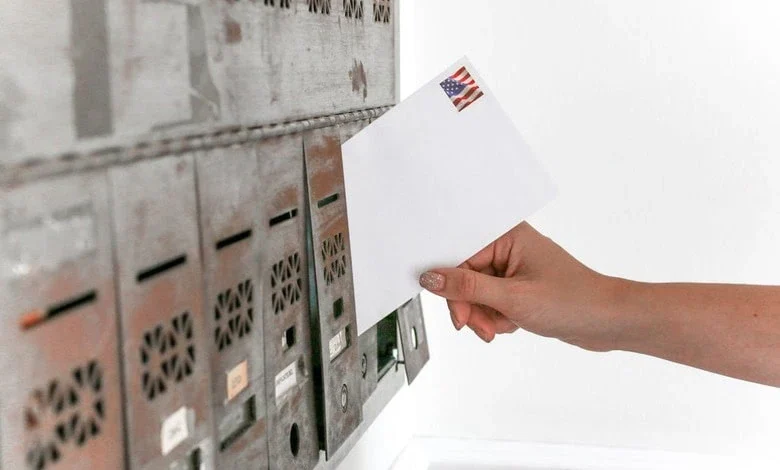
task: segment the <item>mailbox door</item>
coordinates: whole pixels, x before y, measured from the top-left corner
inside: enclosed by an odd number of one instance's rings
[[[187,468],[196,464],[205,469],[213,468],[213,429],[208,356],[210,348],[202,305],[202,280],[193,156],[185,155],[143,162],[110,170],[113,206],[115,242],[122,327],[128,446],[130,469]]]
[[[0,383],[0,437],[3,451],[0,457],[0,467],[7,469],[40,469],[123,468],[123,447],[118,332],[112,260],[107,178],[103,171],[35,183],[13,189],[0,190],[0,270],[0,301],[2,305],[0,337],[3,347],[0,364],[5,376]]]
[[[266,295],[260,275],[259,256],[262,245],[260,236],[259,173],[254,149],[250,146],[234,146],[204,152],[196,156],[202,246],[205,286],[205,311],[209,325],[211,382],[216,432],[216,468],[267,468],[266,410],[262,300]]]
[[[289,136],[265,140],[255,145],[260,173],[260,207],[262,211],[259,229],[262,241],[260,256],[260,274],[265,294],[262,300],[262,312],[264,320],[268,430],[270,468],[308,470],[317,464],[319,456],[309,312],[310,298],[307,280],[310,262],[306,252],[305,195],[302,145],[301,136]]]
[[[349,234],[345,200],[341,154],[341,137],[339,128],[326,128],[311,131],[304,136],[304,146],[306,167],[310,224],[314,274],[312,279],[316,294],[317,308],[312,317],[319,355],[320,372],[322,431],[325,452],[330,457],[358,426],[362,418],[360,392],[360,370],[349,242]]]

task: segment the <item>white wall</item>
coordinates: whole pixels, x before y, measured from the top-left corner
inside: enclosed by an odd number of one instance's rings
[[[780,284],[780,3],[768,1],[617,0],[521,1],[406,0],[402,9],[402,95],[406,96],[465,53],[470,57],[559,185],[560,197],[530,221],[586,263],[603,272],[648,281],[684,280]],[[521,333],[484,345],[472,334],[453,330],[443,303],[429,296],[424,301],[432,360],[409,391],[402,417],[372,428],[374,439],[413,426],[417,435],[582,444],[780,458],[780,391],[629,353],[593,354],[556,341]]]

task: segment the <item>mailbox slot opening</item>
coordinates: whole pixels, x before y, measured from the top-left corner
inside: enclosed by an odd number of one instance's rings
[[[397,326],[397,311],[394,311],[381,320],[377,323],[377,366],[378,378],[380,379],[390,370],[397,360],[398,343]]]

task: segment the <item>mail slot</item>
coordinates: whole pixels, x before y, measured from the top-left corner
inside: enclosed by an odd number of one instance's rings
[[[259,218],[258,235],[262,242],[260,253],[260,281],[262,285],[262,317],[264,321],[265,371],[270,468],[307,470],[315,467],[319,457],[313,374],[312,348],[309,316],[310,296],[307,280],[310,263],[306,248],[304,171],[301,136],[290,136],[266,140],[254,146],[259,165],[259,193],[258,206],[261,211]]]
[[[201,469],[214,469],[214,450],[209,358],[211,347],[202,302],[202,278],[193,156],[184,154],[110,169],[112,191],[115,243],[122,328],[128,450],[130,469],[191,468],[195,461]]]
[[[105,172],[93,172],[30,184],[14,189],[0,190],[0,278],[0,302],[3,306],[0,340],[3,350],[0,361],[4,376],[0,384],[0,437],[3,451],[0,457],[0,469],[39,469],[122,468],[124,450],[117,318],[114,288],[107,178]]]
[[[362,418],[361,409],[359,372],[360,362],[357,345],[355,316],[348,228],[340,147],[341,137],[339,128],[327,128],[311,131],[304,136],[304,147],[309,200],[309,222],[311,226],[310,255],[314,258],[312,265],[314,272],[309,281],[316,299],[312,315],[316,359],[319,365],[317,383],[322,399],[319,410],[321,431],[320,437],[328,458],[333,454],[358,426]]]
[[[259,255],[262,245],[262,215],[259,190],[260,180],[256,154],[252,146],[234,146],[201,153],[196,156],[205,293],[206,312],[210,344],[208,357],[211,373],[212,399],[216,429],[216,468],[267,468],[268,458],[266,431],[266,412],[264,346],[262,299],[267,295],[260,274]]]

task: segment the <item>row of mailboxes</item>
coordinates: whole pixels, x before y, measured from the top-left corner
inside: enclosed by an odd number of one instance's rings
[[[428,357],[419,299],[413,300],[358,337],[354,306],[348,230],[339,145],[367,123],[357,122],[237,145],[162,157],[3,188],[0,197],[2,248],[2,366],[6,376],[0,384],[1,468],[6,469],[209,469],[257,468],[310,469],[322,464],[321,449],[329,459],[348,448],[364,428],[363,407],[404,359],[411,380]]]

